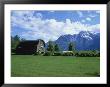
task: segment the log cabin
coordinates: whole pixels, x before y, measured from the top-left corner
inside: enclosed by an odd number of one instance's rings
[[[45,53],[45,42],[43,40],[39,39],[37,40],[31,40],[21,41],[16,48],[16,51],[15,49],[16,54],[33,54],[37,52],[40,53]]]

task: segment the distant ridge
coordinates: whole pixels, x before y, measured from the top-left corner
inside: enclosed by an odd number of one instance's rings
[[[68,45],[71,41],[72,42],[76,44],[75,47],[76,50],[100,50],[100,33],[95,33],[88,31],[82,31],[77,34],[69,35],[71,34],[65,35],[63,35],[59,37],[56,41],[52,41],[55,43],[59,45],[60,49],[66,51],[64,50],[68,50]],[[47,42],[46,45],[48,44]]]

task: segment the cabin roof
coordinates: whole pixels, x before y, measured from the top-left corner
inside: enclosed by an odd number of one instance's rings
[[[31,40],[21,41],[19,45],[20,46],[25,46],[23,45],[27,46],[25,45],[32,46],[38,44],[39,40],[41,40],[43,43],[45,47],[45,42],[44,41],[40,39],[37,40]]]

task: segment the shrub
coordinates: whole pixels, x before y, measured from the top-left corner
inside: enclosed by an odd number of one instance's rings
[[[45,52],[44,56],[51,56],[52,54],[52,52],[48,51],[46,52]]]
[[[84,57],[100,57],[100,51],[93,51],[89,50],[91,51],[67,51],[60,53],[62,52],[52,52],[48,51],[43,55],[46,56],[71,56]],[[37,52],[36,55],[38,55]]]
[[[44,55],[44,52],[39,53],[41,52],[36,52],[32,55]]]
[[[99,57],[100,56],[100,52],[98,51],[77,51],[76,53],[75,51],[75,56],[82,57]]]
[[[61,55],[66,56],[74,56],[75,55],[73,51],[68,51],[66,52],[65,52]]]
[[[36,52],[32,55],[41,55],[37,52]]]
[[[54,52],[53,56],[61,56],[63,54],[59,52]]]

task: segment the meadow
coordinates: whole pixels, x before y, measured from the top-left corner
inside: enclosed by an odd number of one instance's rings
[[[26,55],[12,55],[11,58],[11,76],[14,77],[99,77],[100,75],[100,58],[98,57],[81,57],[65,56],[42,56]]]

